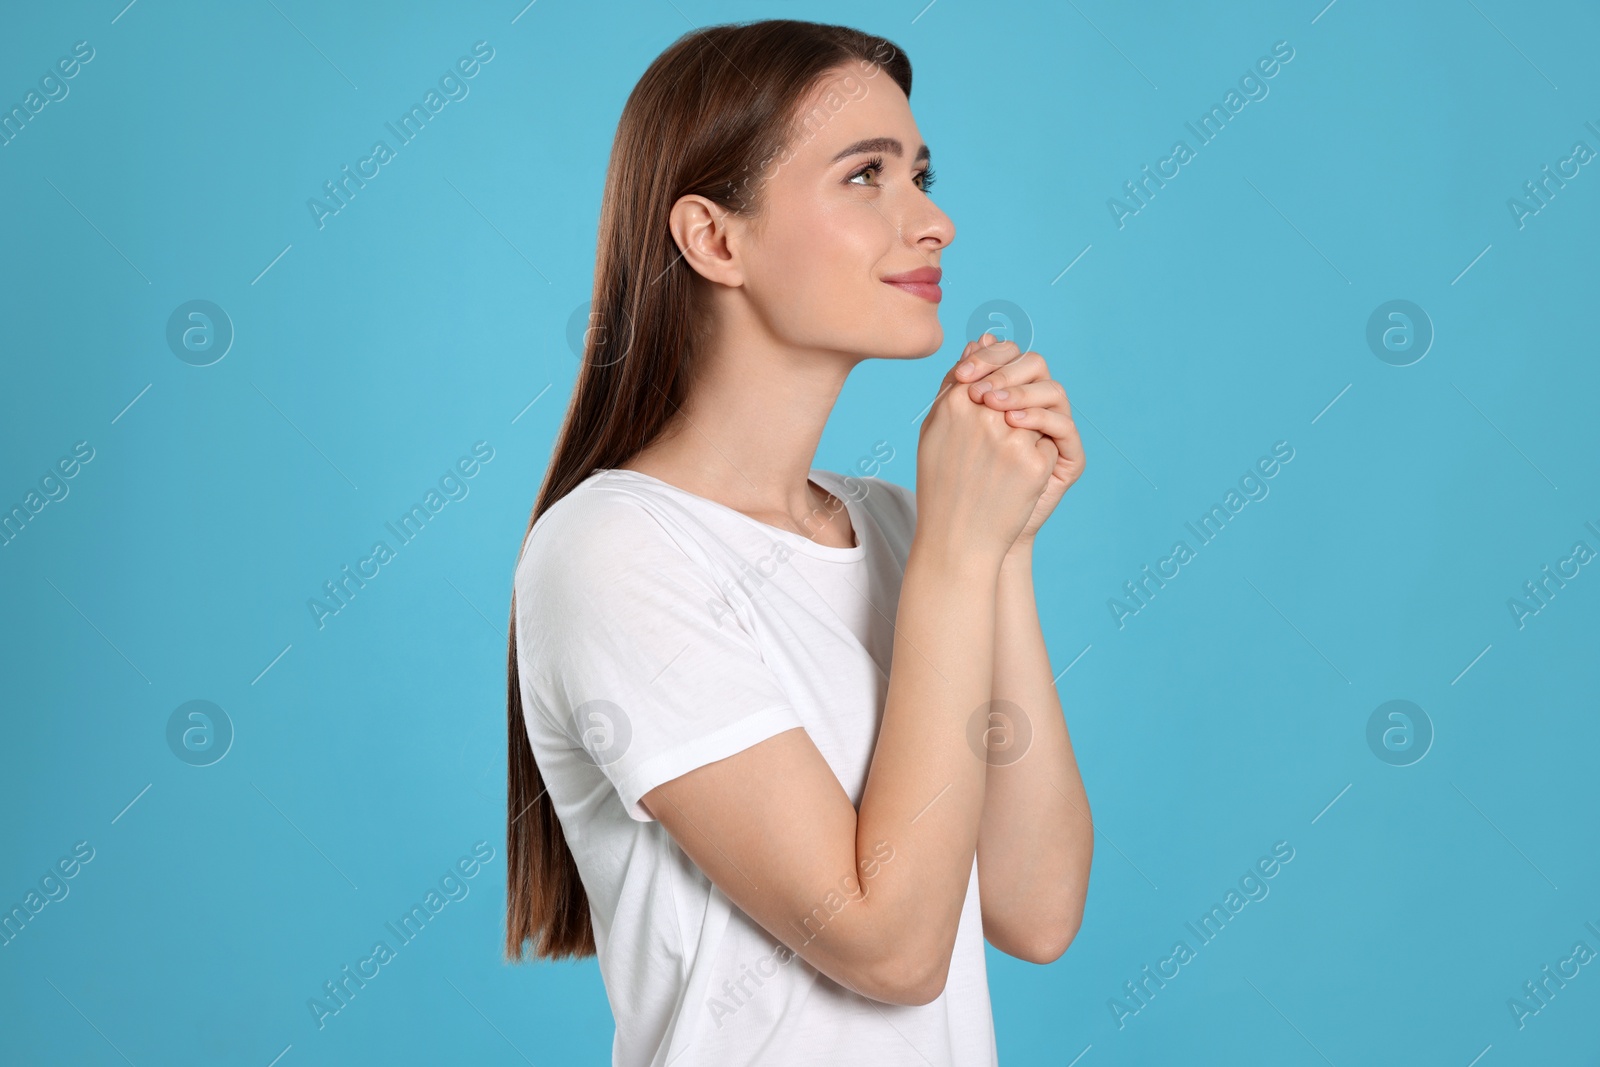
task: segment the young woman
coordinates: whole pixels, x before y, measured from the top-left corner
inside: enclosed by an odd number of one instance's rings
[[[1084,466],[1065,396],[1039,356],[986,336],[970,344],[920,424],[915,494],[877,476],[845,477],[809,464],[848,373],[864,359],[921,359],[940,348],[938,268],[955,226],[929,197],[929,154],[910,112],[911,65],[890,42],[842,27],[776,20],[692,31],[655,60],[627,99],[616,134],[601,209],[592,313],[582,369],[516,566],[508,670],[508,957],[597,955],[616,1027],[615,1065],[984,1064],[996,1060],[982,942],[1036,964],[1059,958],[1080,926],[1093,832],[1037,617],[1030,570],[1034,535]]]

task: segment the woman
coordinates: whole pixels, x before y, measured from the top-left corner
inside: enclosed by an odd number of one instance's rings
[[[877,476],[850,478],[809,467],[832,406],[851,368],[868,358],[921,359],[940,348],[938,268],[955,228],[929,197],[929,155],[909,111],[910,63],[890,42],[839,26],[779,20],[694,30],[662,54],[639,80],[621,115],[605,186],[585,360],[516,566],[509,661],[508,957],[597,955],[616,1026],[614,1064],[984,1064],[996,1058],[982,942],[1037,964],[1059,958],[1081,922],[1093,832],[1039,627],[1030,574],[1033,537],[1084,465],[1064,394],[1038,355],[986,336],[969,346],[920,426],[915,494]]]

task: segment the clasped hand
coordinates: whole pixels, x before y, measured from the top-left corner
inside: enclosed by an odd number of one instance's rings
[[[1065,493],[1084,472],[1085,457],[1064,385],[1050,378],[1045,358],[1035,351],[1022,352],[1016,342],[999,340],[987,333],[966,345],[961,358],[943,382],[955,389],[964,383],[969,399],[1005,414],[1007,425],[1032,430],[1054,441],[1058,459],[1028,519],[1014,543],[1015,548],[1028,548],[1041,525],[1049,518]]]

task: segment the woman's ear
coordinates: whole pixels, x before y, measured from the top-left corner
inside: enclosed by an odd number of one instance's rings
[[[736,248],[735,232],[742,221],[726,209],[705,197],[691,194],[682,197],[674,204],[669,217],[669,227],[682,256],[696,272],[710,281],[733,287],[741,286],[743,275]]]

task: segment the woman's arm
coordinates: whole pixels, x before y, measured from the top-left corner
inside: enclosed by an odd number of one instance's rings
[[[1035,963],[1049,963],[1063,954],[1078,930],[1085,902],[1093,845],[1093,830],[1088,802],[1075,760],[1040,627],[1033,588],[1032,540],[1028,537],[1008,552],[1000,570],[997,593],[993,696],[997,715],[1017,714],[1021,721],[993,720],[994,765],[989,770],[977,853],[986,939],[1002,952]],[[1013,763],[1004,746],[1027,733],[1032,732],[1027,751]]]
[[[981,555],[931,535],[917,535],[910,551],[898,607],[892,667],[881,730],[858,813],[808,734],[793,729],[658,786],[641,801],[691,858],[734,903],[819,970],[867,997],[898,1004],[925,1004],[942,992],[973,864],[984,802],[986,762],[976,758],[965,737],[970,714],[988,698],[992,674],[999,555]]]
[[[743,911],[823,973],[871,998],[901,1004],[923,1004],[939,996],[945,984],[960,917],[974,867],[989,764],[967,741],[972,715],[988,703],[993,683],[999,572],[1059,458],[1050,437],[1008,425],[1003,414],[972,403],[957,389],[939,395],[923,423],[918,454],[918,522],[902,580],[889,684],[874,753],[858,810],[806,732],[792,729],[659,785],[641,800],[703,872]]]
[[[1081,923],[1093,846],[1093,829],[1088,805],[1064,721],[1038,619],[1032,579],[1032,548],[1035,534],[1085,469],[1085,456],[1064,388],[1050,377],[1043,356],[986,333],[966,346],[951,379],[967,383],[967,397],[987,408],[1004,412],[1009,424],[1047,434],[1057,446],[1058,462],[1023,529],[1005,555],[999,578],[990,734],[991,762],[978,854],[985,934],[990,943],[1015,957],[1046,964],[1063,954]]]

